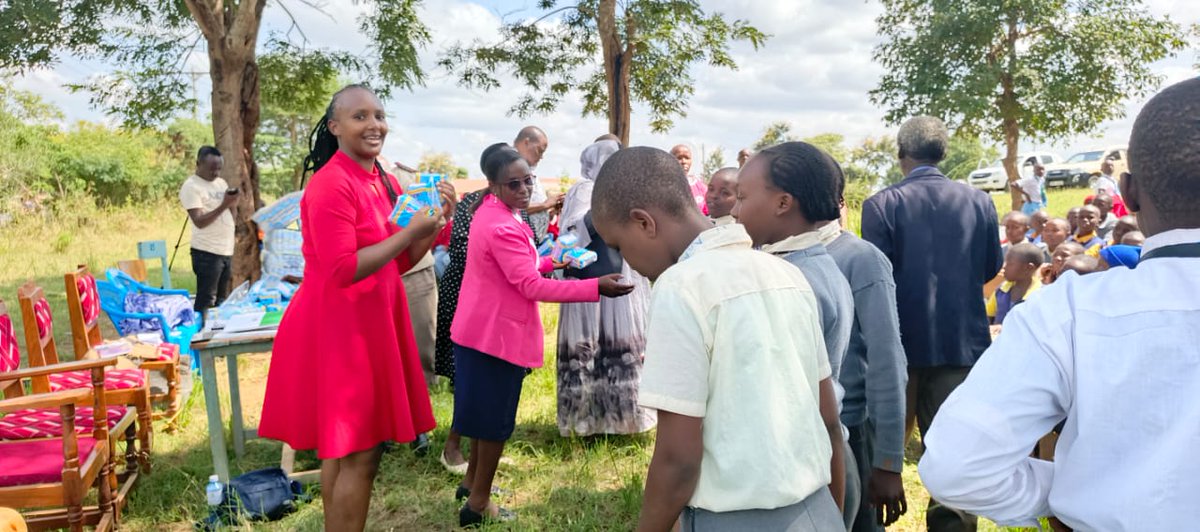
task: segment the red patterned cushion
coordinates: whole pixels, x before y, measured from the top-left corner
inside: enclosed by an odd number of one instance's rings
[[[20,359],[20,353],[11,318],[8,314],[0,315],[0,372],[14,371],[18,368]]]
[[[20,440],[38,438],[61,437],[63,433],[62,417],[59,410],[51,408],[17,410],[0,418],[0,440]],[[95,427],[92,407],[78,407],[76,411],[75,424],[78,433],[91,434]],[[123,406],[107,406],[108,427],[110,431],[122,418],[128,410]]]
[[[158,345],[158,356],[157,360],[162,361],[177,361],[179,356],[179,346],[175,344],[166,343]]]
[[[95,278],[89,274],[78,277],[76,282],[79,294],[83,317],[86,324],[91,324],[99,317],[100,307],[100,303]]]
[[[52,335],[53,329],[53,319],[50,307],[48,303],[45,299],[40,299],[33,305],[35,321],[37,326],[39,338],[43,340]]]
[[[0,443],[0,487],[21,486],[43,483],[54,483],[61,482],[64,462],[63,443],[59,437],[50,439],[28,440]],[[81,467],[91,455],[97,443],[92,437],[78,437],[78,454]]]
[[[105,373],[105,390],[115,390],[137,388],[143,386],[145,382],[145,377],[143,371],[139,369],[126,369],[122,370],[110,370]],[[58,391],[70,389],[86,388],[91,386],[91,374],[89,370],[58,373],[49,376],[51,391]]]

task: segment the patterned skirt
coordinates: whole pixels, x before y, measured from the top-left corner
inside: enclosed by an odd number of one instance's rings
[[[597,303],[568,303],[561,306],[559,325],[557,357],[557,422],[561,436],[583,436],[599,434],[633,434],[647,431],[656,425],[656,411],[638,406],[638,387],[645,345],[644,333],[649,293],[649,282],[625,265],[623,275],[637,286],[631,295],[618,299],[603,298]]]

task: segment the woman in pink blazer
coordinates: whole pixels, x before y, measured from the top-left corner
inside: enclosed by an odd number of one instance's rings
[[[529,205],[534,178],[526,161],[507,144],[495,144],[484,151],[482,165],[489,182],[489,192],[474,206],[476,210],[470,230],[468,254],[458,306],[451,329],[456,367],[455,398],[453,428],[472,441],[467,473],[456,494],[459,499],[468,498],[459,515],[460,526],[472,526],[486,519],[510,520],[513,514],[496,506],[490,499],[494,475],[507,440],[513,431],[522,382],[529,369],[542,367],[544,338],[537,302],[595,302],[602,295],[615,298],[629,293],[634,286],[621,283],[619,274],[579,281],[558,281],[542,277],[557,266],[548,258],[538,258],[531,229],[523,223],[518,213]]]

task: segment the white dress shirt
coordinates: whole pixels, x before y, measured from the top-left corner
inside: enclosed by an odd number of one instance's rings
[[[1003,332],[973,368],[968,378],[944,403],[930,427],[918,472],[930,494],[945,505],[988,517],[1002,525],[1037,526],[1037,517],[1053,515],[1075,530],[1195,530],[1195,496],[1200,490],[1200,463],[1194,458],[1200,446],[1200,259],[1163,257],[1144,260],[1133,270],[1119,268],[1083,277],[1070,272],[1008,315]],[[1200,229],[1180,229],[1148,237],[1142,254],[1167,245],[1200,242]],[[1066,423],[1057,445],[1053,463],[1028,457],[1036,441],[1065,418]]]

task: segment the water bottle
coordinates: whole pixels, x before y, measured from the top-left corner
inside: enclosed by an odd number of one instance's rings
[[[223,495],[224,487],[217,475],[210,475],[208,483],[206,487],[206,496],[208,506],[213,507],[220,505],[223,501]]]

